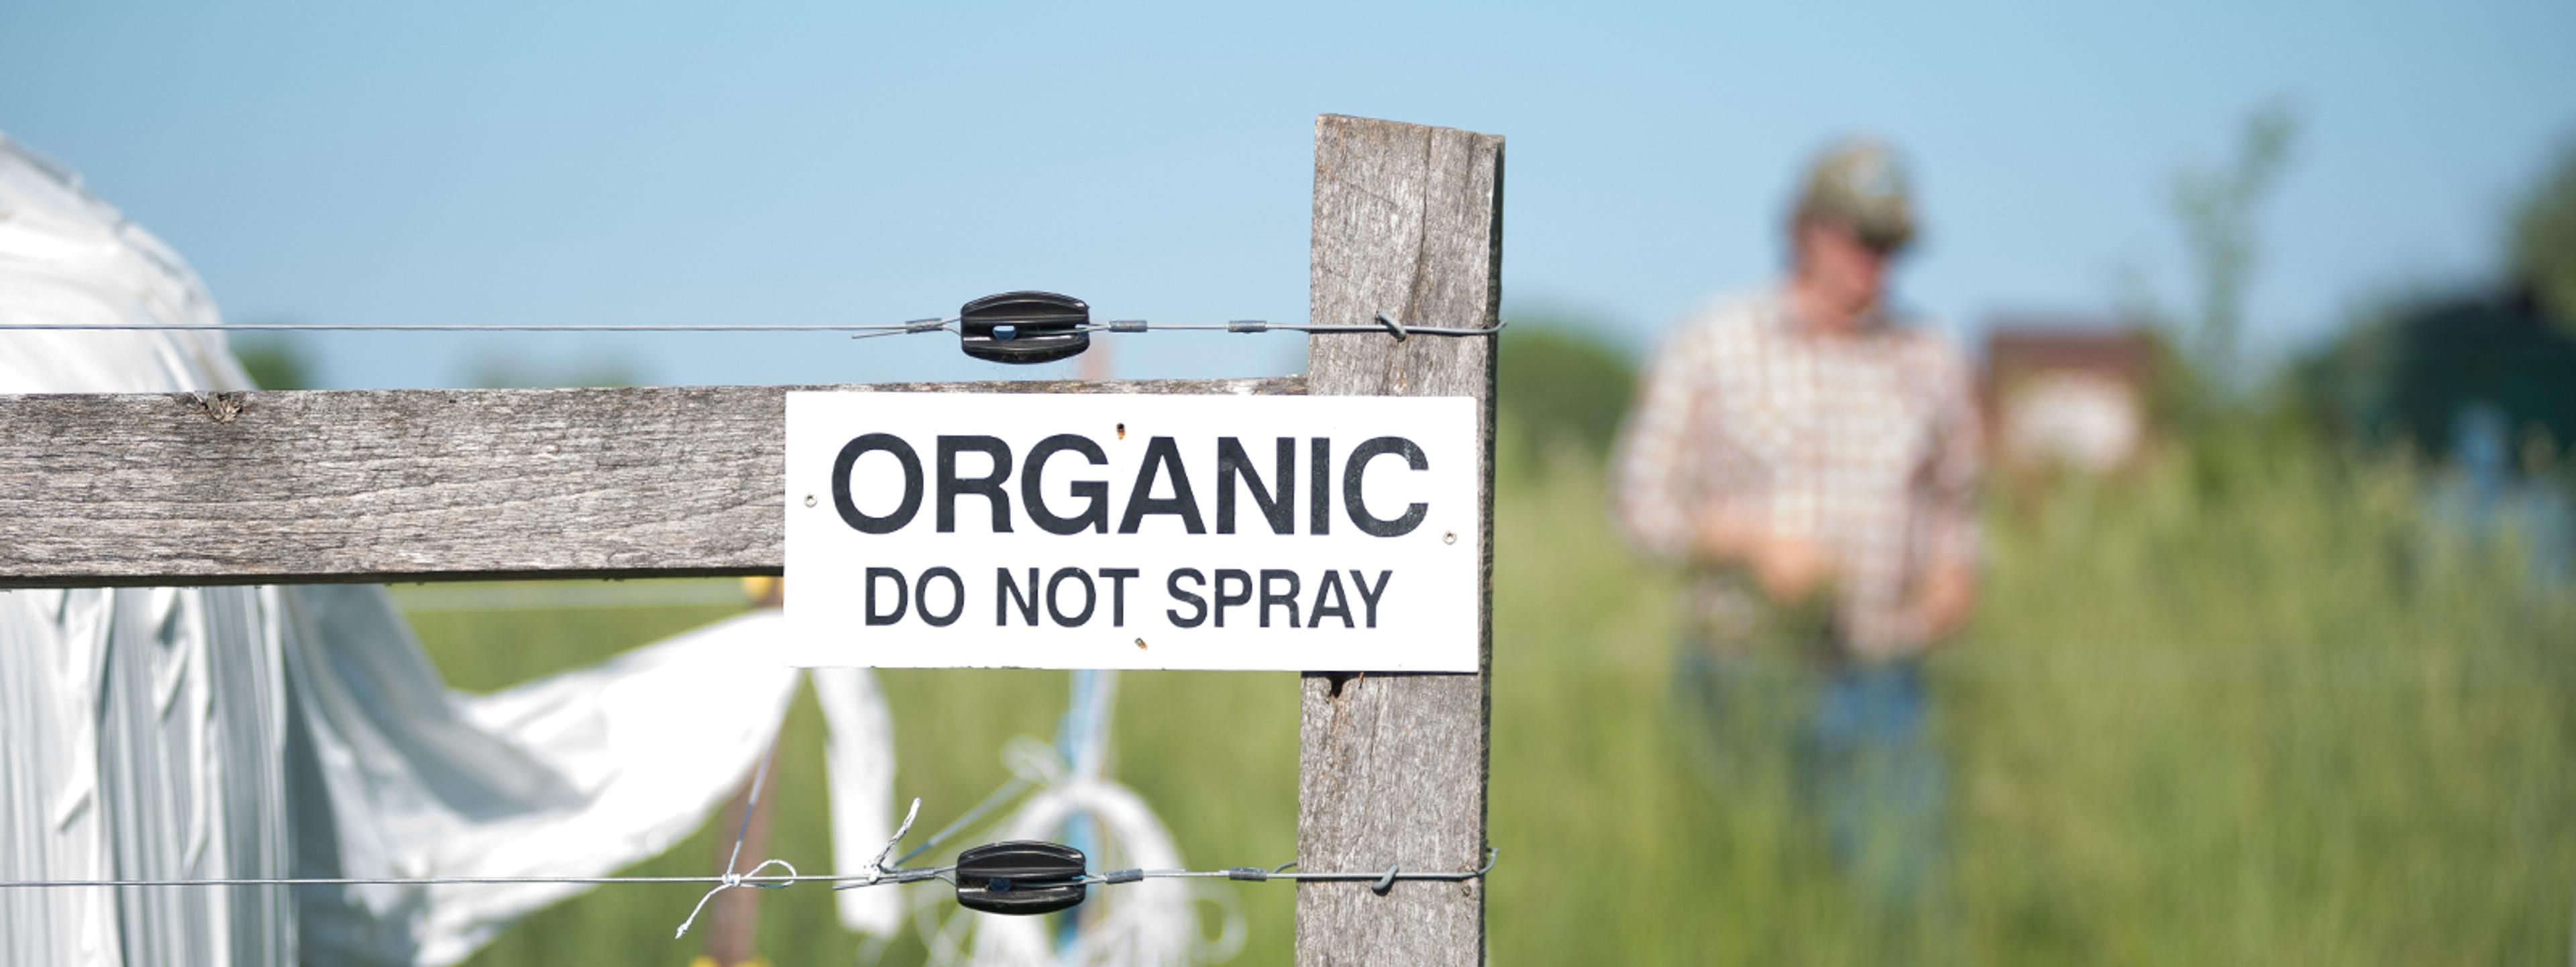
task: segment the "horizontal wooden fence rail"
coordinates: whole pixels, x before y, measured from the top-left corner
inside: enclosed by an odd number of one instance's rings
[[[0,395],[0,588],[692,576],[778,574],[782,568],[784,394],[791,389],[839,389],[894,393],[1017,392],[1299,395],[1305,380],[1274,379],[883,384],[864,386],[254,392],[213,394]]]

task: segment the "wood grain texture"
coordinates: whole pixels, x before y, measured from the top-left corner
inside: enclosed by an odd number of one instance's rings
[[[228,584],[778,574],[782,565],[784,394],[791,389],[914,392],[1299,394],[1302,378],[1186,381],[933,383],[864,386],[285,392],[160,395],[0,395],[0,587]]]
[[[1316,395],[1467,395],[1479,398],[1483,491],[1480,673],[1473,675],[1309,675],[1302,678],[1299,861],[1303,869],[1452,871],[1479,867],[1486,838],[1489,676],[1491,661],[1492,454],[1497,340],[1493,337],[1392,339],[1382,335],[1315,336],[1310,343],[1308,387]],[[1503,138],[1461,131],[1326,115],[1317,124],[1311,278],[1313,322],[1365,322],[1383,310],[1410,325],[1492,326],[1499,308]],[[1379,897],[1365,884],[1299,884],[1296,961],[1304,967],[1353,964],[1479,964],[1483,958],[1483,884],[1405,882]]]

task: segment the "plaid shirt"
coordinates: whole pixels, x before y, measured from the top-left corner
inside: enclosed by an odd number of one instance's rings
[[[1881,656],[1918,651],[1930,637],[1907,605],[1921,576],[1938,563],[1972,564],[1979,553],[1973,498],[1980,469],[1980,425],[1964,364],[1940,337],[1873,322],[1854,334],[1817,333],[1797,325],[1778,292],[1716,302],[1689,318],[1655,356],[1621,440],[1616,472],[1616,516],[1634,544],[1657,557],[1695,565],[1690,607],[1701,630],[1724,640],[1744,640],[1764,610],[1737,571],[1691,559],[1700,522],[1722,512],[1818,543],[1834,569],[1834,639],[1854,656]]]

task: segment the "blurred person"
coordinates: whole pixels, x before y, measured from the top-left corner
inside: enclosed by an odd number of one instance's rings
[[[1788,222],[1789,276],[1771,287],[1712,301],[1681,322],[1653,358],[1615,455],[1615,510],[1634,546],[1689,571],[1683,679],[1712,710],[1732,767],[1748,757],[1784,763],[1799,809],[1817,822],[1839,866],[1884,900],[1912,905],[1938,853],[1945,766],[1931,740],[1920,656],[1964,627],[1974,606],[1979,545],[1973,502],[1981,464],[1978,416],[1962,359],[1940,336],[1896,317],[1887,306],[1886,275],[1917,233],[1911,190],[1892,150],[1881,142],[1856,138],[1831,145],[1811,162]],[[1785,651],[1791,664],[1785,683],[1775,669]]]

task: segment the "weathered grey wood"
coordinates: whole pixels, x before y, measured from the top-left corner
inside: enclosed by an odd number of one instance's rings
[[[752,387],[0,396],[0,587],[221,584],[774,574],[782,568],[784,393],[799,388],[905,392],[1015,392],[1296,394],[1302,379],[1191,381],[931,383],[828,387]]]
[[[1392,340],[1382,335],[1315,336],[1310,343],[1308,390],[1317,395],[1468,395],[1480,399],[1484,490],[1480,673],[1473,675],[1310,675],[1303,678],[1298,862],[1306,870],[1462,870],[1479,866],[1486,841],[1494,400],[1497,343],[1493,337]],[[1454,130],[1326,115],[1317,122],[1310,309],[1315,323],[1364,322],[1384,310],[1410,325],[1489,327],[1498,316],[1500,278],[1503,138]],[[1381,898],[1365,884],[1299,884],[1296,955],[1299,965],[1384,964],[1478,964],[1483,958],[1483,884],[1406,881]]]

